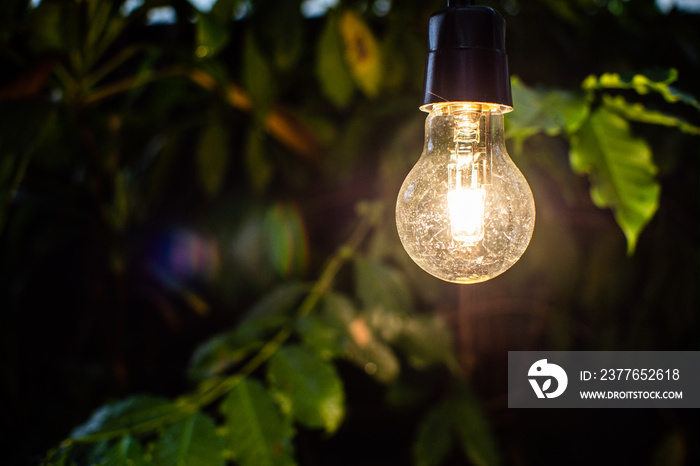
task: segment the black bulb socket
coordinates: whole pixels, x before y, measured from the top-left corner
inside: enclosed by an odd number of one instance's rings
[[[427,55],[423,105],[445,102],[477,102],[501,105],[512,108],[512,98],[507,58],[505,50],[505,19],[492,9],[484,6],[474,6],[468,1],[459,1],[453,0],[448,3],[448,7],[431,15],[429,23],[429,51]]]

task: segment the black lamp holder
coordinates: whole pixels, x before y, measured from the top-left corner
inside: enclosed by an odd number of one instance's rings
[[[505,19],[489,7],[473,5],[473,1],[448,0],[448,7],[432,14],[429,23],[429,51],[427,57],[423,105],[444,102],[475,102],[497,104],[512,108],[512,98],[505,43]]]

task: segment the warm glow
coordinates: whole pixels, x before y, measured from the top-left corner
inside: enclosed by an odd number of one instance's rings
[[[482,239],[484,232],[483,228],[484,222],[484,198],[485,194],[483,188],[472,189],[466,188],[459,188],[448,191],[448,195],[449,214],[450,218],[452,238],[457,241],[461,241],[470,244],[474,244]]]

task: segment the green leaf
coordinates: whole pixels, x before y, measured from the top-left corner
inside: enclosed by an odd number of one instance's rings
[[[551,136],[563,133],[573,133],[582,125],[589,113],[589,106],[584,95],[559,90],[541,91],[530,88],[521,83],[517,77],[512,77],[511,82],[514,106],[514,111],[506,117],[507,131],[507,137],[514,139],[516,144],[520,145],[524,140],[533,135],[542,132]]]
[[[104,2],[97,0],[88,0],[88,8],[87,31],[82,41],[84,60],[87,68],[91,69],[99,59],[105,50],[109,47],[122,31],[127,22],[115,11],[114,6],[108,2]]]
[[[437,316],[414,316],[404,320],[398,340],[396,344],[405,354],[412,365],[419,369],[441,363],[454,368],[458,366],[453,347],[452,334],[445,325],[444,320]]]
[[[393,314],[404,315],[413,309],[410,290],[402,277],[397,271],[382,264],[362,257],[356,259],[354,266],[356,293],[362,304],[366,309],[380,308]]]
[[[378,95],[382,82],[383,74],[382,59],[379,45],[372,32],[362,18],[356,13],[350,10],[345,10],[339,20],[340,32],[344,43],[345,59],[349,66],[351,74],[360,90],[368,97],[373,98]]]
[[[322,358],[343,357],[354,363],[379,382],[388,383],[396,379],[399,373],[400,365],[399,361],[392,349],[380,340],[373,329],[368,326],[366,316],[357,313],[352,302],[345,296],[335,293],[330,293],[322,299],[317,310],[311,315],[297,321],[297,329],[305,346],[319,354]]]
[[[211,15],[199,12],[196,17],[196,46],[195,53],[198,58],[211,58],[218,54],[225,46],[228,42],[229,38],[225,25],[218,21]]]
[[[216,427],[212,419],[201,413],[197,413],[189,417],[169,426],[154,445],[152,455],[155,463],[159,466],[182,466],[187,465],[210,466],[224,466],[224,454],[222,438],[217,435]]]
[[[215,197],[220,191],[224,183],[228,161],[228,132],[222,122],[216,121],[206,127],[200,134],[197,149],[197,171],[200,184],[209,197]]]
[[[603,102],[606,107],[616,112],[628,120],[671,127],[676,127],[685,133],[695,135],[700,135],[700,127],[692,125],[681,119],[661,112],[647,109],[642,103],[628,103],[623,96],[613,96],[603,95]]]
[[[287,346],[280,349],[269,361],[267,375],[271,385],[273,396],[278,400],[284,412],[291,416],[298,422],[308,427],[315,428],[322,427],[329,433],[335,431],[344,417],[345,405],[345,397],[342,383],[332,364],[324,361],[310,351],[297,346]]]
[[[309,290],[308,285],[297,282],[288,282],[279,286],[256,303],[246,314],[245,320],[260,319],[281,315],[290,317],[296,309],[302,299]]]
[[[288,323],[289,319],[284,316],[278,316],[262,319],[255,319],[239,324],[235,329],[215,336],[197,347],[191,359],[187,375],[193,380],[199,381],[219,375],[227,371],[263,346],[266,340],[272,333]]]
[[[348,353],[350,358],[378,380],[385,383],[394,380],[399,373],[400,365],[394,353],[383,341],[394,342],[402,331],[405,318],[413,310],[412,295],[402,276],[395,270],[377,262],[359,256],[355,261],[354,268],[356,293],[364,309],[363,313],[350,323],[349,330],[352,338]]]
[[[76,46],[78,42],[78,27],[79,21],[78,10],[75,4],[68,3],[48,2],[41,2],[38,7],[31,11],[30,22],[31,20],[31,45],[37,52],[54,51],[64,51],[72,48]]]
[[[213,20],[219,22],[217,23],[225,24],[233,20],[234,10],[239,4],[242,0],[216,0],[209,11],[209,15]]]
[[[576,173],[588,175],[591,183],[591,198],[598,207],[611,207],[617,222],[627,238],[628,255],[634,251],[639,235],[644,227],[654,215],[659,206],[660,186],[655,177],[657,169],[652,160],[650,148],[644,140],[636,138],[632,135],[627,121],[605,108],[599,108],[572,138],[570,156],[570,163]]]
[[[353,337],[347,351],[348,358],[376,380],[382,383],[389,383],[395,380],[400,371],[400,364],[397,357],[391,348],[375,337],[362,318],[357,318],[351,324],[351,333]]]
[[[89,449],[86,453],[85,463],[90,465],[95,464],[99,464],[103,460],[105,455],[109,449],[109,440],[101,440],[96,442],[89,445]]]
[[[233,20],[234,16],[234,9],[240,4],[242,0],[216,0],[214,4],[208,14],[216,21],[220,23],[225,24]]]
[[[251,31],[245,36],[244,43],[242,73],[242,77],[244,86],[250,94],[252,100],[255,105],[255,114],[259,121],[267,114],[275,100],[276,96],[276,85],[269,65],[265,57],[256,43]]]
[[[681,102],[700,110],[700,102],[693,96],[673,88],[670,84],[676,81],[678,75],[677,70],[671,69],[663,79],[654,79],[641,74],[635,74],[628,78],[623,78],[620,74],[612,73],[606,73],[598,77],[592,75],[586,78],[582,84],[583,89],[589,91],[608,89],[631,89],[644,96],[650,92],[654,92],[659,94],[668,102],[672,103]]]
[[[136,466],[146,466],[148,463],[145,456],[144,450],[139,441],[131,436],[127,435],[120,440],[105,452],[101,459],[97,464],[100,466],[121,466],[125,465]]]
[[[415,465],[426,466],[439,465],[450,452],[453,442],[457,443],[470,463],[479,466],[492,466],[500,464],[500,458],[494,439],[487,421],[477,400],[468,391],[464,391],[457,397],[448,399],[442,402],[430,411],[420,425],[413,451]]]
[[[355,273],[356,293],[363,307],[363,315],[369,328],[383,340],[392,343],[396,342],[404,327],[405,320],[413,309],[412,297],[413,295],[403,277],[398,271],[380,263],[364,258],[358,258],[355,263]]]
[[[246,146],[245,155],[245,164],[253,189],[258,192],[264,191],[271,179],[273,172],[273,167],[266,155],[265,150],[265,134],[260,128],[254,128],[249,134]]]
[[[43,466],[75,466],[76,464],[70,457],[71,449],[62,446],[48,451],[44,460],[41,464]]]
[[[119,431],[125,431],[139,425],[148,424],[157,427],[160,419],[176,410],[176,406],[167,399],[144,395],[139,395],[104,406],[95,411],[87,422],[73,430],[70,436],[71,439],[79,439],[97,434]]]
[[[478,401],[471,394],[462,394],[459,398],[449,404],[452,418],[452,424],[455,432],[456,438],[469,461],[476,466],[491,466],[500,464],[500,457],[489,425]]]
[[[296,328],[305,346],[318,353],[323,358],[328,359],[345,354],[351,342],[351,337],[348,329],[356,314],[353,304],[348,298],[333,291],[323,296],[315,312],[296,321]]]
[[[445,402],[431,409],[419,425],[416,439],[413,445],[413,457],[415,466],[439,466],[445,459],[450,452],[453,442],[453,435],[452,414],[450,410],[451,406]]]
[[[259,0],[256,4],[257,11],[264,11],[264,14],[253,15],[256,33],[256,37],[266,54],[271,57],[276,68],[283,71],[291,69],[297,62],[303,48],[303,19],[298,2],[291,2],[287,0]]]
[[[292,441],[293,431],[290,424],[283,418],[271,397],[259,382],[244,379],[234,387],[221,405],[221,410],[226,419],[226,431],[225,435],[226,447],[230,449],[233,460],[241,466],[281,466],[294,465]]]
[[[87,30],[85,36],[85,49],[90,50],[95,48],[108,22],[112,6],[106,2],[101,2],[93,0],[87,0],[88,12]]]
[[[320,83],[322,92],[337,108],[345,108],[351,101],[354,91],[354,85],[352,77],[344,58],[344,50],[338,28],[338,21],[336,15],[332,13],[327,16],[326,22],[318,43],[316,63],[316,75]]]
[[[383,77],[382,88],[387,92],[403,91],[409,86],[414,89],[422,86],[423,77],[421,73],[414,73],[414,65],[425,61],[425,47],[421,37],[403,26],[402,22],[396,21],[390,29],[384,33],[380,51],[383,61]]]
[[[347,343],[345,336],[346,333],[343,328],[339,328],[338,322],[329,321],[328,318],[315,315],[308,315],[297,320],[295,326],[296,331],[300,336],[304,345],[315,352],[324,359],[331,359],[344,353]]]
[[[219,334],[199,346],[194,352],[189,365],[188,374],[191,379],[200,381],[223,373],[263,346],[266,341],[277,331],[290,322],[291,315],[298,305],[302,298],[308,290],[308,286],[295,282],[291,282],[280,286],[267,295],[251,308],[239,324],[233,330]]]

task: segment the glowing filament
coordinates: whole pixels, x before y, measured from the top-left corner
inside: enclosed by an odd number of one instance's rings
[[[484,234],[484,205],[485,193],[483,188],[459,188],[448,191],[448,203],[452,238],[455,240],[473,244],[481,240]]]
[[[477,106],[477,111],[454,114],[453,147],[450,152],[450,162],[448,166],[448,205],[451,233],[453,240],[474,244],[483,239],[484,225],[485,185],[490,184],[490,158],[487,154],[486,139],[482,133],[486,127],[484,120],[488,117]]]

